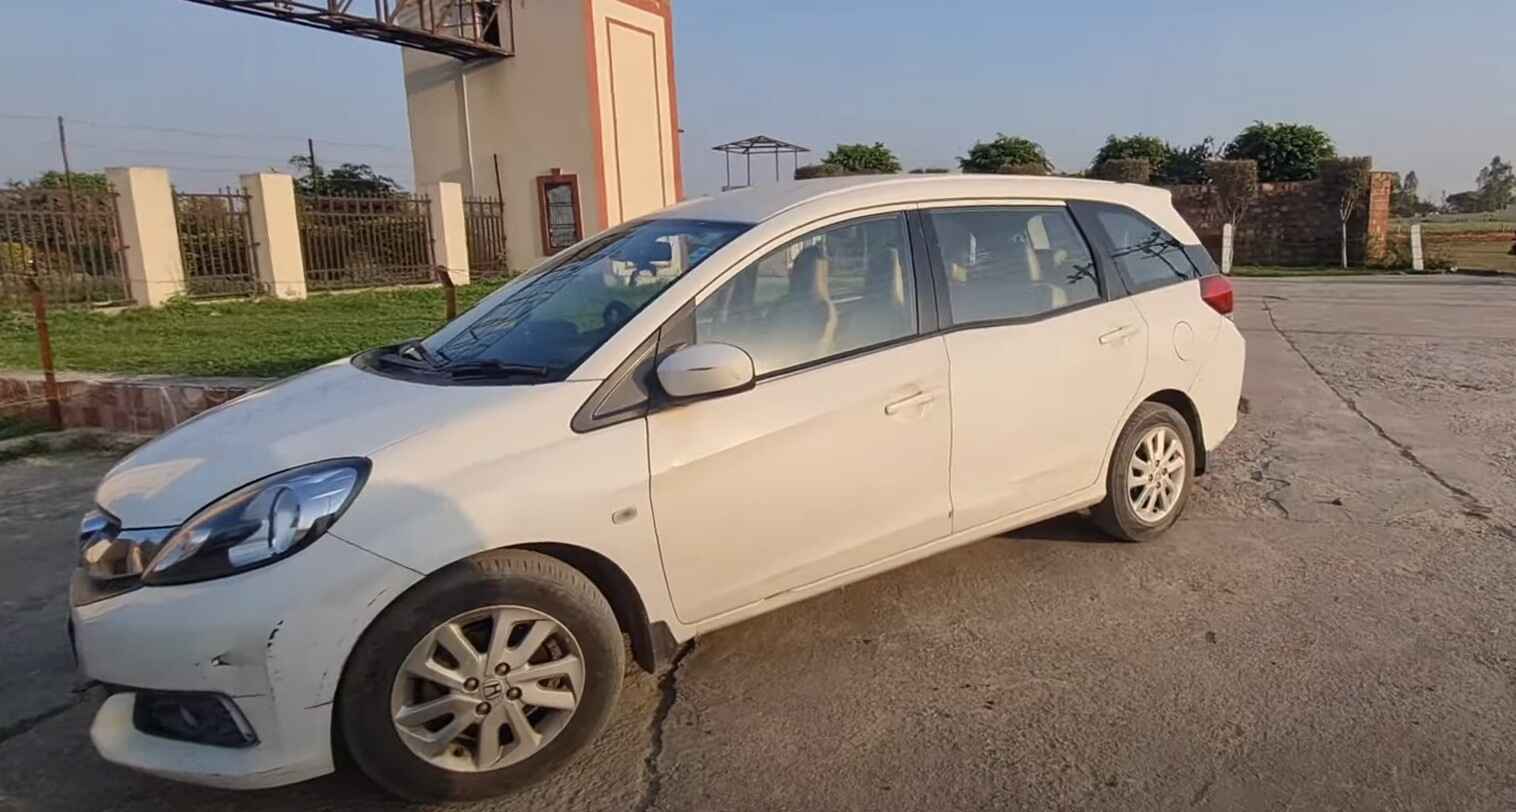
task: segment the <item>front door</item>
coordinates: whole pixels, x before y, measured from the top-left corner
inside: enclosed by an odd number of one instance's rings
[[[648,419],[653,513],[669,586],[679,620],[692,624],[945,536],[951,524],[948,488],[950,421],[947,354],[942,336],[918,338],[915,288],[903,215],[887,214],[820,229],[783,245],[734,275],[699,301],[694,313],[696,342],[724,342],[744,348],[754,359],[758,382],[748,391],[654,412]]]
[[[1106,451],[1142,379],[1147,355],[1146,324],[1129,298],[1107,298],[1092,254],[1066,207],[1046,205],[928,209],[925,213],[946,287],[951,327],[945,338],[951,363],[954,450],[950,475],[956,532],[1063,498],[1094,484],[1100,477]]]

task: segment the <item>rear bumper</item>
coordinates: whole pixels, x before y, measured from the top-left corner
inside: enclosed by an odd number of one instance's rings
[[[91,727],[91,738],[103,759],[174,780],[231,788],[275,787],[332,771],[331,708],[346,659],[359,635],[391,600],[418,579],[414,573],[331,536],[286,561],[237,576],[195,584],[142,588],[70,610],[79,668],[91,679],[124,688],[104,702]],[[145,732],[133,715],[140,692],[188,692],[228,697],[257,738],[251,746],[228,747],[181,740]]]
[[[1191,399],[1195,404],[1201,424],[1204,446],[1207,451],[1215,450],[1234,428],[1238,419],[1246,356],[1246,341],[1230,319],[1223,319],[1210,356],[1190,390]]]

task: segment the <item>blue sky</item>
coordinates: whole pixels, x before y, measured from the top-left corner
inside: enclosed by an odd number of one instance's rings
[[[908,166],[950,166],[974,140],[1002,131],[1037,139],[1060,169],[1082,169],[1108,133],[1144,132],[1187,144],[1209,135],[1224,141],[1253,119],[1306,121],[1326,128],[1344,153],[1373,154],[1380,169],[1417,170],[1428,194],[1465,189],[1492,155],[1516,156],[1516,51],[1510,47],[1510,0],[1461,0],[1457,3],[1369,2],[1133,2],[1019,3],[997,0],[836,2],[675,0],[676,52],[687,187],[691,193],[711,191],[722,183],[722,159],[709,146],[760,132],[824,150],[838,142],[883,140]],[[55,125],[47,116],[68,116],[75,164],[83,169],[123,163],[169,165],[185,187],[215,186],[252,167],[281,166],[313,136],[322,162],[364,161],[409,184],[410,160],[398,49],[173,0],[8,0],[0,72],[0,177],[27,177],[57,165]],[[772,178],[772,164],[757,163],[754,178]],[[200,136],[172,129],[242,136]]]

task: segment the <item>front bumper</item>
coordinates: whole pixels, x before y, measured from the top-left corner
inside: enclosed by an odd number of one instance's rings
[[[330,535],[285,561],[240,575],[196,584],[144,588],[71,609],[71,623],[81,669],[89,678],[121,688],[99,709],[91,729],[92,742],[105,760],[171,779],[229,788],[262,788],[297,782],[332,771],[331,708],[346,658],[360,634],[386,605],[420,578],[417,574]],[[256,745],[235,748],[181,741],[143,732],[132,718],[139,692],[145,691],[195,692],[229,697],[256,735]]]

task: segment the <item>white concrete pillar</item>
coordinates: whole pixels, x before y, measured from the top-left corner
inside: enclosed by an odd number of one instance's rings
[[[304,299],[307,295],[307,284],[300,239],[293,180],[291,176],[278,173],[258,173],[241,175],[242,187],[250,199],[249,206],[259,282],[263,290],[279,299]]]
[[[1233,268],[1235,244],[1235,227],[1233,223],[1227,223],[1223,225],[1220,269],[1222,274],[1230,275]]]
[[[185,292],[185,278],[178,236],[174,200],[168,172],[165,168],[136,167],[108,167],[106,171],[107,178],[118,195],[120,220],[129,288],[133,300],[137,305],[159,306],[172,297]]]
[[[470,284],[469,261],[462,189],[461,184],[450,182],[439,182],[421,186],[420,193],[429,199],[434,258],[435,264],[448,272],[454,286]]]

